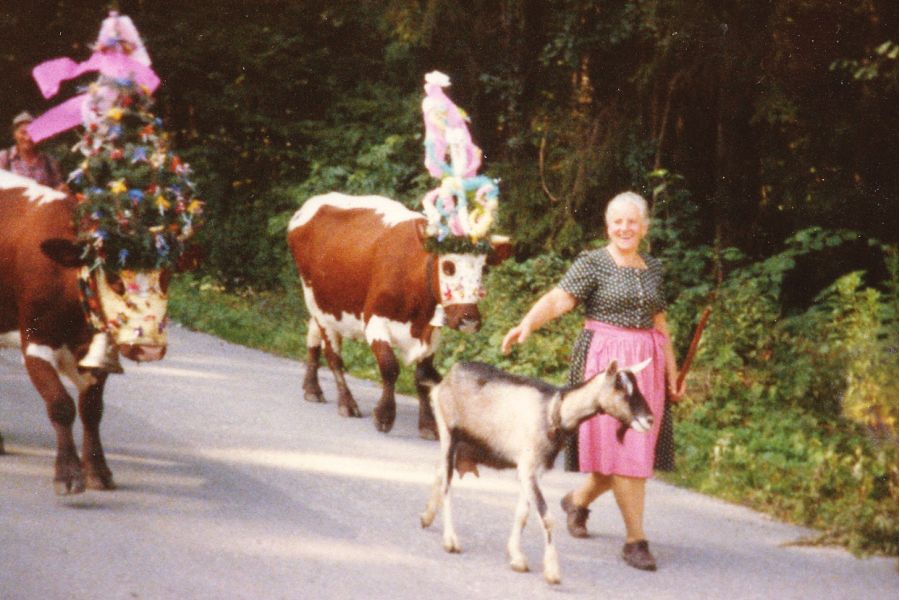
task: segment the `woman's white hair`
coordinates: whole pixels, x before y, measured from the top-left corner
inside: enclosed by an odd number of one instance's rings
[[[609,225],[610,214],[614,208],[621,206],[628,205],[633,206],[637,208],[644,224],[649,225],[649,210],[647,202],[642,196],[634,192],[623,192],[618,194],[610,200],[606,208],[605,215],[605,222]]]

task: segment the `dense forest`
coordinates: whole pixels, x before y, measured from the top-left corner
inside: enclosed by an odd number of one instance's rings
[[[824,528],[837,540],[861,551],[896,551],[897,485],[898,3],[894,0],[676,0],[292,1],[122,0],[113,4],[139,27],[161,79],[156,105],[179,151],[190,160],[207,206],[202,276],[227,292],[264,293],[296,289],[284,242],[284,225],[304,197],[331,190],[389,195],[415,208],[430,183],[423,163],[421,107],[423,74],[436,68],[451,76],[450,96],[472,116],[472,135],[485,152],[485,173],[501,180],[500,230],[514,238],[517,256],[495,276],[527,300],[555,281],[573,255],[602,238],[605,202],[624,188],[641,191],[653,204],[652,250],[667,266],[673,325],[683,352],[701,308],[714,296],[716,309],[700,356],[694,394],[704,402],[683,413],[684,471],[703,469],[709,479],[685,482],[713,492],[742,481],[775,513]],[[49,107],[30,78],[31,67],[56,55],[85,60],[110,2],[83,0],[0,1],[0,62],[4,70],[0,123],[25,108],[37,113]],[[518,359],[544,377],[563,369],[569,338],[565,336]],[[797,414],[764,433],[746,434],[747,427],[774,406],[791,406]],[[752,457],[775,444],[786,461],[746,476]],[[504,365],[489,331],[483,344],[448,353],[451,358],[476,350]],[[72,168],[75,133],[47,144]],[[781,487],[766,477],[796,467],[800,476]],[[516,303],[513,292],[488,301]],[[823,517],[823,498],[837,507]]]

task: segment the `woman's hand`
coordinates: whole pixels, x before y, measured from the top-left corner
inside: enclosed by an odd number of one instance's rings
[[[682,381],[680,386],[677,385],[677,380],[671,377],[667,383],[668,399],[673,403],[678,403],[683,399],[686,389],[686,381]]]
[[[522,323],[520,323],[508,331],[503,340],[501,345],[501,349],[504,355],[508,354],[513,344],[517,343],[520,344],[524,343],[531,333]]]

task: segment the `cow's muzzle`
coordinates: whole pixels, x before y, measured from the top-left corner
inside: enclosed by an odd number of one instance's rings
[[[480,329],[482,322],[482,318],[480,312],[476,304],[454,304],[445,307],[446,315],[446,325],[451,328],[458,330],[464,333],[472,333],[476,332]]]
[[[149,362],[161,360],[166,355],[167,346],[163,345],[138,345],[127,344],[119,346],[121,354],[130,360],[138,362]]]

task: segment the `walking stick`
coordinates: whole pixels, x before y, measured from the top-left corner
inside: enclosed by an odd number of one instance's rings
[[[705,328],[712,311],[712,306],[708,305],[704,310],[697,325],[692,339],[683,363],[677,378],[676,389],[680,389],[683,382],[690,368],[697,351],[701,336]]]

